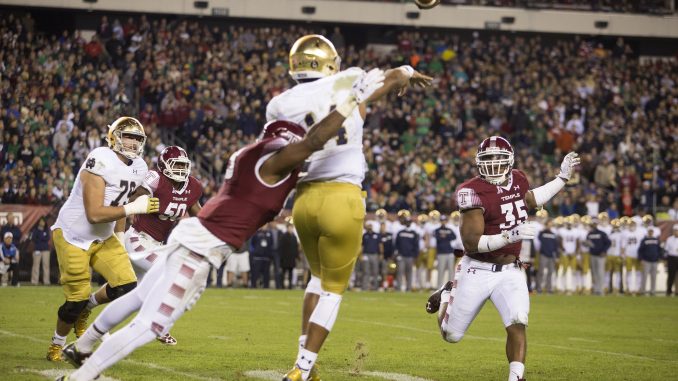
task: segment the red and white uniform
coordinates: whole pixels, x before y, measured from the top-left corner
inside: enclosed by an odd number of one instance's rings
[[[520,268],[513,264],[501,266],[473,259],[465,255],[458,266],[455,277],[456,283],[452,291],[444,320],[441,327],[446,334],[448,341],[456,342],[460,340],[486,301],[490,299],[498,310],[505,327],[518,323],[527,325],[529,310],[529,296],[524,273]],[[472,209],[482,209],[485,223],[483,235],[494,235],[511,229],[528,219],[525,197],[529,189],[529,184],[524,172],[514,169],[508,175],[508,182],[506,186],[493,185],[478,176],[460,185],[456,192],[458,205],[462,212]],[[522,242],[517,242],[485,254],[495,256],[506,255],[519,256]]]
[[[139,278],[139,272],[147,273],[157,256],[143,252],[161,245],[166,242],[173,228],[192,206],[197,203],[202,196],[203,190],[201,183],[194,177],[190,176],[183,184],[182,189],[175,189],[171,180],[155,169],[148,172],[142,185],[153,197],[157,197],[160,202],[160,213],[152,214],[135,215],[132,225],[125,233],[124,244]]]

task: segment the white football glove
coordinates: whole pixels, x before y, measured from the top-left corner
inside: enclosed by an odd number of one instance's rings
[[[157,213],[159,210],[159,199],[154,197],[150,197],[147,195],[142,195],[134,201],[123,206],[125,210],[125,215],[146,214]]]
[[[362,74],[353,84],[351,90],[351,95],[347,101],[336,108],[337,111],[345,117],[348,117],[359,104],[365,101],[377,90],[382,87],[385,79],[385,76],[383,70],[376,68],[366,73]]]
[[[574,171],[574,167],[578,166],[580,163],[580,158],[576,152],[569,152],[564,158],[561,164],[560,171],[558,176],[566,181],[566,182],[570,180],[572,176]]]
[[[533,240],[536,236],[537,229],[536,225],[530,222],[526,222],[518,225],[512,229],[502,233],[509,243],[519,242],[523,240]]]

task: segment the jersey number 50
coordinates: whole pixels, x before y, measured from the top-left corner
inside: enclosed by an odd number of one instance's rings
[[[167,220],[174,221],[177,219],[182,217],[186,211],[187,205],[182,203],[169,203],[166,209],[163,213],[157,217],[162,220]]]
[[[501,209],[501,213],[504,214],[506,222],[500,225],[500,229],[507,230],[512,228],[517,225],[517,223],[521,221],[525,221],[528,217],[527,211],[525,207],[524,200],[516,200],[518,201],[502,204],[500,205]],[[517,218],[514,212],[514,208],[517,212]]]

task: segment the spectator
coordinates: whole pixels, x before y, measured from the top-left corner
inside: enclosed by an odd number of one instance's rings
[[[545,229],[540,232],[538,238],[540,243],[539,248],[540,255],[537,282],[539,285],[538,289],[550,294],[554,291],[553,286],[553,282],[556,276],[556,262],[559,256],[559,249],[561,246],[559,237],[553,230],[553,221],[549,219],[546,223]]]
[[[678,295],[678,283],[676,275],[678,271],[678,224],[674,224],[672,228],[672,235],[668,237],[665,243],[664,248],[666,254],[667,262],[668,274],[666,292],[666,296],[671,296],[674,291],[674,287],[676,287],[676,292]]]
[[[299,256],[299,244],[294,229],[294,225],[291,223],[286,223],[286,231],[281,234],[279,240],[280,265],[282,269],[283,285],[287,274],[288,284],[288,289],[292,289],[295,285],[296,281],[294,278],[294,270],[296,266],[296,261]]]
[[[10,284],[15,287],[19,287],[18,279],[19,281],[18,267],[20,259],[20,254],[18,249],[14,243],[13,234],[8,231],[3,234],[3,243],[1,248],[2,260],[5,266],[5,272],[2,278],[2,286],[4,287]]]
[[[21,242],[22,234],[20,229],[18,225],[16,225],[17,217],[11,212],[7,214],[7,220],[5,224],[0,228],[0,234],[4,237],[7,232],[12,233],[13,238],[13,242]]]
[[[642,266],[642,274],[640,292],[643,294],[647,295],[647,280],[650,279],[650,288],[649,295],[654,297],[656,289],[657,266],[659,261],[662,257],[662,249],[659,242],[659,237],[654,236],[654,229],[647,230],[647,235],[641,242],[638,252],[639,259],[641,260]]]
[[[449,227],[447,222],[448,220],[447,214],[441,214],[440,219],[440,227],[435,230],[434,232],[436,247],[436,258],[438,262],[437,266],[438,278],[437,284],[445,284],[447,281],[454,280],[454,272],[455,260],[453,244],[457,239],[457,237],[453,229]]]
[[[383,254],[383,250],[379,233],[373,231],[372,224],[367,223],[365,227],[366,230],[362,238],[362,254],[361,259],[363,264],[362,267],[362,279],[361,286],[362,290],[377,290],[379,286],[379,264]]]
[[[419,235],[412,225],[411,219],[408,216],[402,229],[397,233],[395,241],[395,252],[398,258],[398,268],[399,286],[401,291],[412,291],[412,280],[415,261],[419,254]]]
[[[262,281],[262,287],[266,289],[270,287],[270,272],[271,262],[274,256],[273,249],[273,235],[268,224],[256,232],[252,239],[252,269],[251,288],[258,288],[260,278]]]
[[[605,266],[607,251],[611,247],[611,242],[607,234],[597,227],[597,221],[594,220],[590,225],[590,230],[586,237],[586,242],[589,250],[593,290],[593,294],[601,296],[603,292],[605,277]]]
[[[50,250],[49,246],[50,236],[50,231],[46,224],[45,218],[41,218],[31,232],[29,239],[33,242],[34,246],[31,280],[31,285],[37,285],[38,283],[40,272],[40,264],[42,264],[43,284],[46,285],[50,285]]]

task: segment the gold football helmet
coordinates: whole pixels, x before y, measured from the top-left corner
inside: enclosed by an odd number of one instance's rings
[[[620,218],[620,223],[622,227],[628,226],[631,222],[632,220],[631,218],[627,216],[624,216]]]
[[[581,218],[581,223],[584,225],[591,225],[593,221],[591,217],[592,216],[586,215],[582,217]]]
[[[561,227],[565,222],[565,218],[561,216],[558,216],[554,218],[553,222],[554,226],[559,227]]]
[[[432,220],[435,221],[439,221],[441,214],[438,210],[433,210],[428,213],[428,217]]]
[[[420,214],[417,216],[417,220],[419,224],[423,224],[427,222],[428,220],[428,216],[425,214]]]
[[[341,60],[334,46],[328,39],[321,35],[312,34],[304,36],[298,39],[293,45],[289,54],[289,73],[295,81],[307,79],[317,79],[336,74],[340,69]]]
[[[609,214],[606,212],[600,212],[598,215],[598,219],[602,222],[606,222],[609,221]]]
[[[610,221],[610,225],[614,228],[620,228],[621,224],[620,220],[616,218]]]
[[[109,126],[109,130],[107,136],[108,145],[113,151],[122,155],[129,159],[134,159],[143,155],[144,148],[146,140],[146,136],[143,125],[135,118],[125,116],[117,119]]]
[[[648,214],[647,214],[642,217],[642,220],[645,225],[651,225],[654,223],[654,219],[652,215]]]
[[[376,218],[380,220],[384,220],[386,218],[387,214],[386,210],[384,209],[379,209],[375,212]]]
[[[581,217],[579,214],[575,213],[568,217],[569,223],[576,226],[577,225],[580,223]]]
[[[460,211],[456,210],[450,213],[450,219],[452,223],[456,226],[460,225],[461,215]]]
[[[548,218],[548,211],[544,209],[541,209],[536,212],[536,217],[540,219],[544,219]]]
[[[402,209],[397,212],[397,216],[400,218],[408,218],[412,215],[411,214],[409,210]]]

